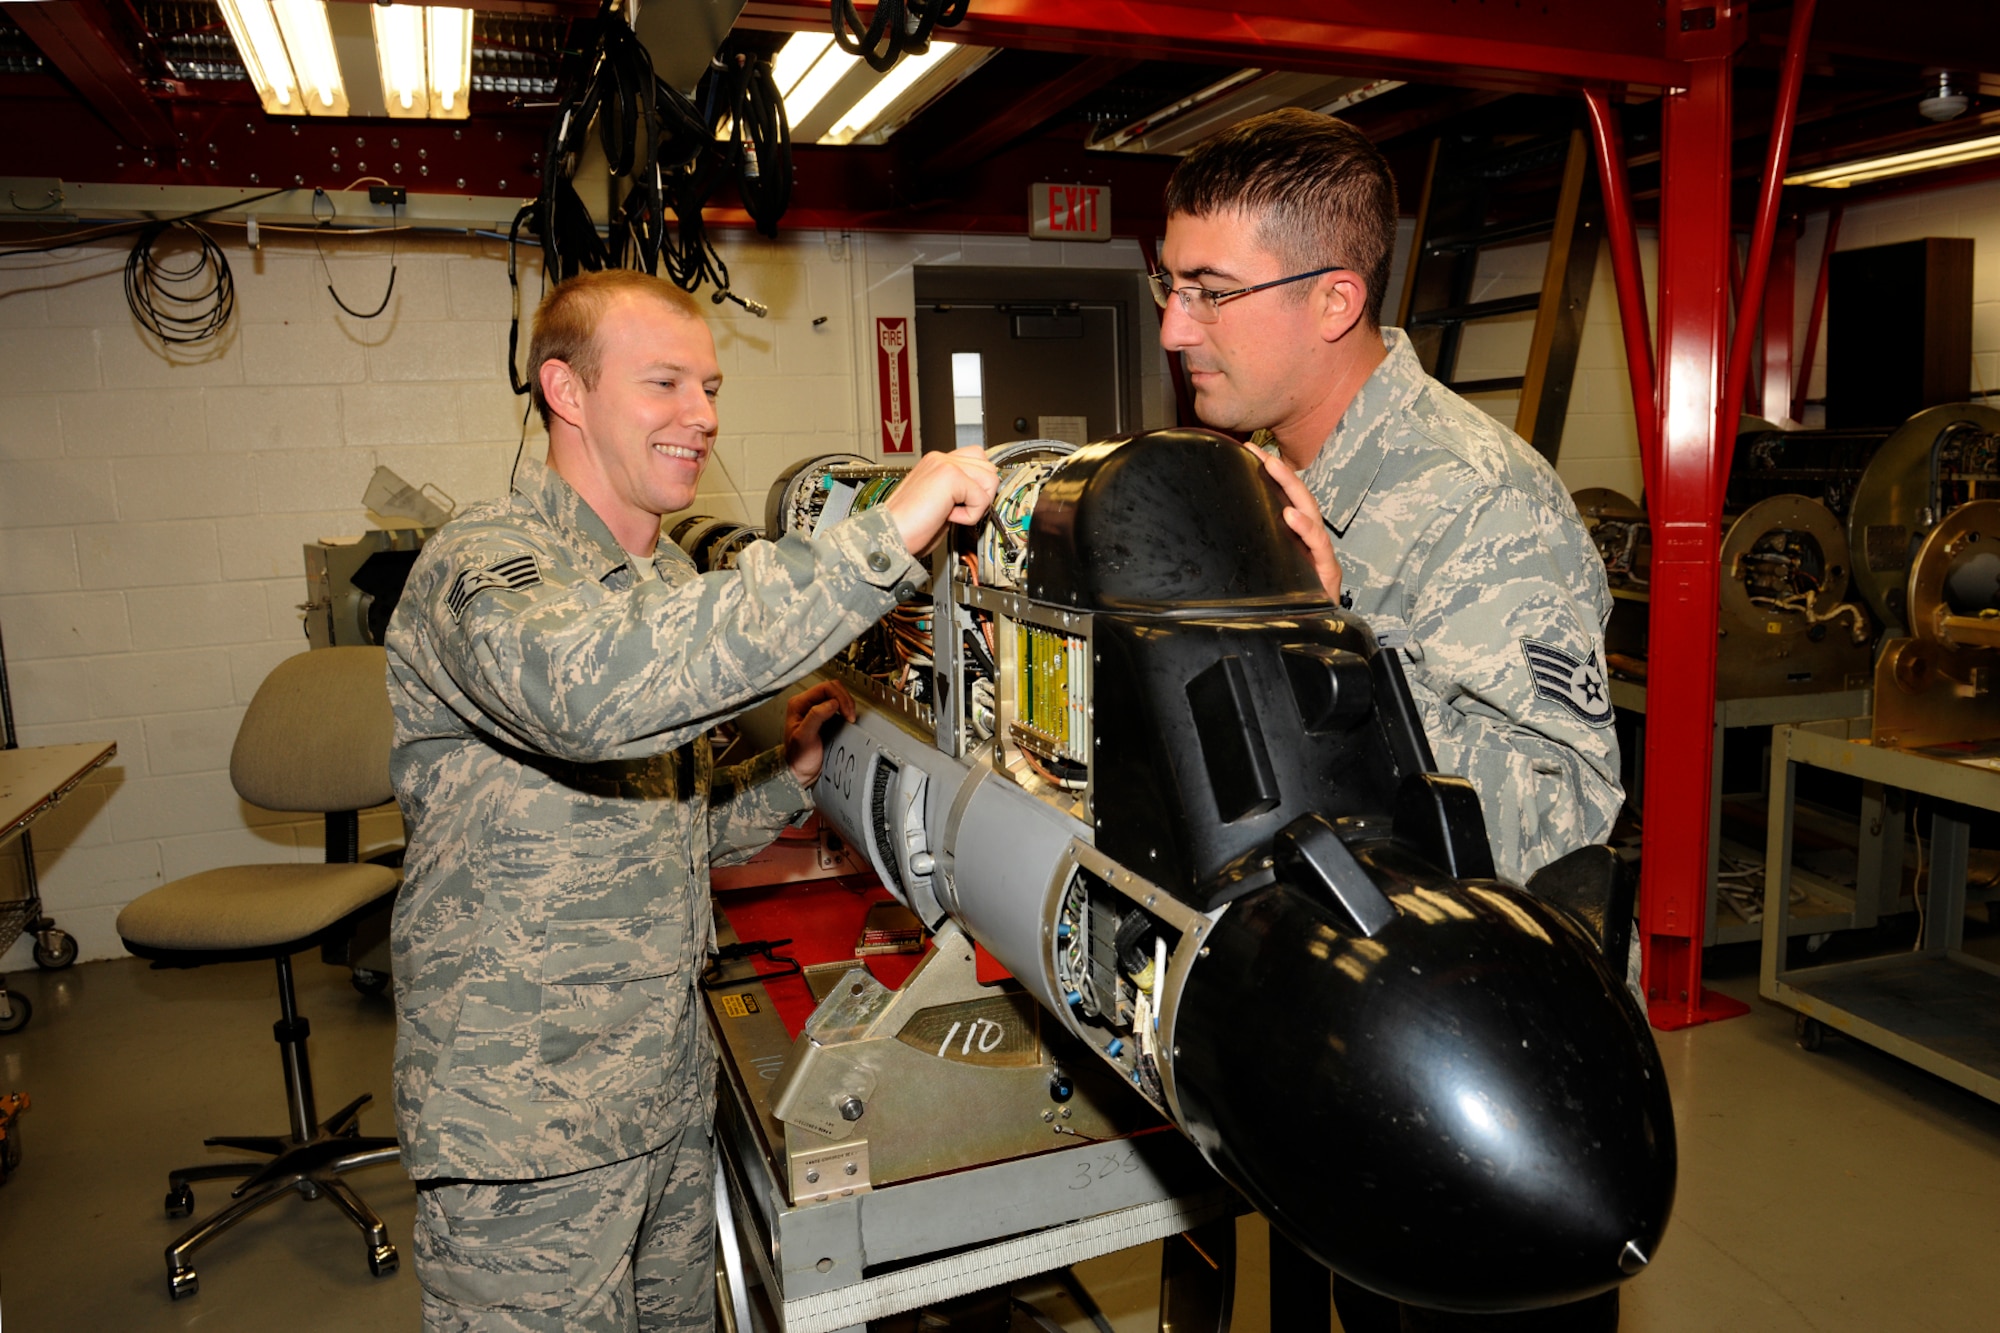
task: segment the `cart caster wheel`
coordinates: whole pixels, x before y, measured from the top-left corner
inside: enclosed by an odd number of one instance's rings
[[[386,1244],[371,1249],[368,1259],[370,1273],[377,1278],[385,1277],[395,1274],[399,1265],[399,1258],[397,1248],[391,1244]]]
[[[198,1277],[194,1269],[186,1269],[170,1271],[169,1278],[170,1293],[172,1298],[177,1301],[184,1298],[194,1296],[198,1291]]]
[[[1795,1018],[1795,1041],[1801,1049],[1811,1052],[1820,1050],[1824,1043],[1825,1031],[1824,1025],[1820,1021],[1801,1014]]]
[[[191,1188],[187,1183],[183,1182],[166,1193],[164,1204],[167,1215],[172,1218],[184,1218],[193,1215],[195,1203]]]
[[[0,1017],[0,1034],[17,1032],[26,1026],[32,1016],[33,1008],[27,997],[17,992],[6,993],[10,1012]]]
[[[49,971],[65,969],[76,961],[79,951],[76,939],[67,932],[60,929],[51,929],[38,935],[32,952],[34,960],[39,968]]]
[[[351,975],[351,985],[362,994],[372,996],[379,995],[387,988],[390,978],[388,974],[368,969],[354,968]]]

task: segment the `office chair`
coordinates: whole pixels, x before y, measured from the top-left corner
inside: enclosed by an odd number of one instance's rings
[[[258,690],[243,719],[231,756],[231,780],[244,801],[272,810],[315,810],[326,815],[326,862],[225,867],[176,880],[138,897],[120,913],[116,926],[129,951],[163,969],[274,958],[281,1017],[272,1030],[280,1050],[291,1124],[285,1135],[213,1137],[205,1143],[265,1155],[269,1160],[203,1163],[169,1172],[168,1216],[193,1215],[191,1181],[244,1176],[230,1203],[189,1230],[165,1249],[171,1295],[177,1300],[198,1290],[190,1254],[243,1218],[288,1194],[329,1199],[364,1233],[370,1270],[378,1277],[394,1272],[399,1258],[380,1219],[339,1175],[399,1158],[394,1137],[361,1137],[357,1118],[371,1096],[364,1093],[323,1122],[318,1121],[306,1046],[310,1025],[297,1012],[290,956],[318,946],[336,956],[358,921],[387,906],[399,883],[395,870],[359,862],[358,811],[390,800],[389,754],[393,725],[387,694],[385,652],[377,646],[307,651],[282,662]]]

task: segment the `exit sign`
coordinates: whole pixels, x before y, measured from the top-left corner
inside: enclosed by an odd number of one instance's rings
[[[1111,239],[1111,189],[1106,186],[1048,183],[1036,183],[1030,186],[1029,231],[1031,238],[1061,240],[1104,241]]]

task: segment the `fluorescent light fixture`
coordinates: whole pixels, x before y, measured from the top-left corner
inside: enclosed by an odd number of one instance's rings
[[[268,0],[269,8],[274,13],[293,72],[300,86],[304,108],[311,115],[347,116],[348,104],[323,0]],[[246,8],[258,0],[242,0]]]
[[[467,119],[473,15],[469,8],[402,5],[372,6],[376,55],[389,116],[393,117]]]
[[[274,15],[267,0],[219,0],[219,6],[246,71],[267,113],[277,115],[305,115],[296,78]]]
[[[2000,134],[1962,141],[1800,172],[1785,176],[1784,185],[1837,188],[1979,160],[2000,155]]]
[[[919,110],[968,75],[994,53],[993,48],[934,42],[924,54],[905,57],[835,121],[831,129],[818,140],[821,144],[878,143],[886,140]]]
[[[372,5],[371,9],[377,61],[388,115],[399,118],[421,118],[430,115],[426,68],[425,9],[410,5]]]
[[[428,75],[432,118],[469,118],[469,91],[474,12],[471,8],[431,7],[425,11],[429,45]]]
[[[790,38],[774,60],[773,76],[784,102],[788,124],[800,125],[859,59],[838,49],[831,34],[800,32]]]

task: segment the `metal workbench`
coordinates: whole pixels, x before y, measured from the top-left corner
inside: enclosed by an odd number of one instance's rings
[[[1969,825],[1944,808],[1932,813],[1927,906],[1916,950],[1856,961],[1788,968],[1784,943],[1790,931],[1791,856],[1797,772],[1802,765],[1848,774],[1881,788],[1926,794],[1961,805],[2000,811],[2000,745],[1947,753],[1902,751],[1870,745],[1868,718],[1779,727],[1774,730],[1761,994],[1801,1015],[1801,1044],[1813,1047],[1823,1023],[1992,1100],[2000,1101],[2000,967],[1963,952],[1969,837]]]
[[[1724,852],[1754,858],[1759,850],[1724,839],[1721,824],[1725,731],[1868,716],[1872,706],[1872,690],[1852,690],[1716,700],[1709,791],[1709,851],[1703,943],[1709,945],[1750,942],[1762,938],[1763,925],[1744,920],[1731,910],[1718,913],[1720,864]],[[1788,928],[1792,935],[1810,935],[1874,922],[1872,901],[1856,904],[1856,894],[1841,884],[1793,867],[1793,882],[1806,893],[1806,902],[1791,915]],[[1646,711],[1645,685],[1613,677],[1609,685],[1613,705],[1643,717]],[[1865,867],[1881,863],[1882,851],[1868,847],[1868,829],[1880,830],[1880,818],[1869,821],[1870,800],[1880,801],[1879,791],[1864,794],[1863,838],[1859,853]]]
[[[736,1303],[751,1316],[738,1333],[864,1333],[866,1322],[1008,1283],[1231,1218],[1248,1206],[1216,1176],[1182,1135],[1170,1127],[1100,1142],[1069,1141],[1069,1146],[938,1175],[855,1190],[798,1205],[788,1202],[782,1128],[772,1114],[770,1090],[792,1040],[767,997],[752,1007],[735,1000],[746,993],[762,997],[762,987],[749,980],[703,993],[720,1056],[717,1115],[721,1202],[730,1217],[719,1219],[718,1232]],[[746,1287],[761,1287],[765,1302],[748,1301]]]

